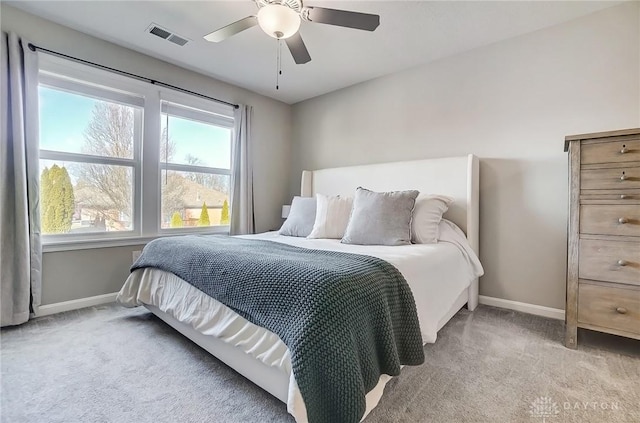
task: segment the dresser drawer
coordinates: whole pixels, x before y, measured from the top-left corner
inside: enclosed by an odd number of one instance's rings
[[[640,334],[640,290],[632,288],[626,289],[610,286],[594,285],[586,283],[580,283],[578,291],[578,322],[596,326],[628,332],[636,334]]]
[[[613,282],[636,285],[640,286],[640,242],[632,242],[614,241],[591,239],[581,239],[579,251],[579,278],[584,279]]]
[[[624,167],[600,169],[584,169],[580,171],[581,176],[580,180],[581,190],[602,189],[613,189],[611,190],[640,188],[640,167],[639,165]]]
[[[640,189],[608,189],[606,190],[582,190],[580,194],[580,201],[584,203],[584,202],[604,200],[609,204],[624,204],[628,203],[637,205],[640,204]]]
[[[634,204],[616,205],[605,205],[585,204],[580,206],[580,233],[585,234],[611,235],[630,236],[640,236],[640,207]]]
[[[636,138],[634,139],[623,139],[619,141],[602,142],[594,143],[584,143],[581,147],[581,165],[596,163],[611,163],[640,161],[640,139]]]

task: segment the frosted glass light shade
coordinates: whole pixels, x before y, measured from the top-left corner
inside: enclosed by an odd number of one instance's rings
[[[289,38],[297,32],[301,23],[300,18],[298,13],[288,7],[276,4],[272,4],[261,7],[258,12],[257,17],[259,25],[265,33],[274,38],[281,39]]]

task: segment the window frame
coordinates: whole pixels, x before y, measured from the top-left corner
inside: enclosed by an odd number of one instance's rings
[[[140,194],[142,190],[141,171],[141,148],[143,132],[144,100],[140,97],[133,94],[111,90],[105,87],[61,77],[47,71],[42,71],[39,75],[38,86],[98,100],[121,104],[127,106],[134,107],[134,124],[133,153],[131,158],[99,156],[90,154],[66,152],[39,148],[39,160],[49,160],[61,162],[88,164],[120,166],[130,168],[132,177],[131,230],[115,231],[110,232],[104,231],[62,234],[42,234],[43,244],[56,243],[72,241],[98,241],[104,239],[130,238],[141,234]]]
[[[204,110],[194,105],[199,102],[187,102],[191,104],[184,104],[185,98],[181,99],[174,97],[174,101],[169,101],[166,97],[161,100],[160,111],[161,120],[164,114],[201,123],[209,124],[230,130],[230,142],[233,143],[234,131],[234,121],[232,117],[225,116],[209,110]],[[160,156],[160,179],[162,179],[162,171],[168,172],[171,171],[200,173],[218,175],[225,175],[231,178],[232,172],[232,155],[233,147],[231,144],[230,155],[230,168],[228,169],[197,165],[191,165],[166,162]],[[158,233],[162,235],[174,235],[205,232],[222,233],[228,234],[230,230],[230,225],[219,225],[204,227],[162,228],[162,223],[161,206],[158,215]],[[229,209],[231,214],[231,198],[229,198]],[[160,189],[159,198],[162,202],[162,193]]]
[[[163,102],[179,105],[184,109],[193,109],[204,112],[215,125],[231,129],[232,143],[234,136],[234,111],[233,107],[131,78],[51,55],[39,54],[39,64],[38,85],[123,104],[141,107],[141,125],[134,124],[136,135],[134,139],[134,157],[129,159],[96,156],[39,149],[39,160],[61,160],[85,163],[130,166],[133,170],[133,194],[132,215],[133,231],[96,232],[76,234],[42,234],[43,251],[59,251],[143,244],[155,238],[183,233],[214,234],[229,234],[229,226],[219,226],[163,229],[161,219],[161,178],[163,169],[160,154],[162,107]],[[231,145],[230,170],[203,166],[170,164],[169,170],[211,173],[232,174],[233,162],[233,145]],[[231,194],[229,194],[229,202],[231,210]]]

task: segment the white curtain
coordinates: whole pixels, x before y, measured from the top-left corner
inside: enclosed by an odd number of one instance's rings
[[[26,322],[40,304],[41,292],[41,251],[38,194],[39,187],[38,130],[37,54],[28,48],[28,43],[13,33],[2,32],[0,108],[1,112],[0,177],[0,326],[15,325]]]
[[[254,225],[253,170],[251,152],[251,122],[252,106],[240,105],[235,111],[235,116],[234,133],[235,137],[232,149],[232,168],[233,170],[231,178],[231,212],[230,231],[232,235],[249,234],[254,233]]]

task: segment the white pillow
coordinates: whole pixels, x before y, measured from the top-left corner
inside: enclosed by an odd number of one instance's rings
[[[353,200],[351,197],[329,196],[321,194],[316,194],[316,216],[312,231],[306,238],[320,238],[341,239],[344,235],[350,217]]]
[[[439,236],[439,225],[443,215],[448,209],[450,205],[454,201],[453,198],[441,195],[424,195],[420,194],[416,200],[411,226],[411,242],[420,244],[437,243]]]
[[[279,234],[284,236],[305,237],[309,235],[313,227],[315,221],[316,205],[316,199],[312,197],[305,197],[295,196],[293,199],[288,217],[280,229]]]

